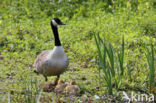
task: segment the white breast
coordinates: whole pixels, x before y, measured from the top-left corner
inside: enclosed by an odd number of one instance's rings
[[[58,59],[59,59],[62,58],[60,59],[64,58],[65,53],[62,47],[63,46],[55,46],[51,54],[51,59],[55,59],[53,58]]]
[[[69,63],[68,60],[67,56],[66,56],[64,51],[62,47],[63,46],[55,46],[51,53],[49,55],[47,59],[47,64],[48,64],[45,70],[44,71],[44,75],[50,76],[53,75],[57,75],[63,73],[67,68]]]

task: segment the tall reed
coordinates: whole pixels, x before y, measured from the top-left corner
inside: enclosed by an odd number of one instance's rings
[[[118,89],[121,84],[121,80],[122,80],[121,78],[124,72],[123,64],[124,60],[124,38],[123,36],[122,42],[122,46],[121,51],[117,51],[118,54],[116,56],[116,53],[111,44],[110,42],[106,43],[105,40],[102,40],[98,32],[97,36],[95,33],[94,36],[95,40],[98,51],[99,60],[98,67],[99,72],[99,76],[102,78],[100,74],[102,74],[101,71],[102,70],[104,75],[103,76],[104,80],[105,80],[107,85],[108,91],[109,94],[113,94],[113,84],[115,84],[115,87],[118,91]]]
[[[154,64],[154,48],[152,44],[151,43],[150,49],[152,50],[146,49],[146,56],[149,68],[149,88],[150,92],[155,86],[155,82],[154,80],[155,74],[154,76],[155,71]]]
[[[124,71],[123,65],[124,61],[124,35],[122,38],[122,46],[121,50],[118,54],[119,62],[121,71],[121,75],[123,75]]]

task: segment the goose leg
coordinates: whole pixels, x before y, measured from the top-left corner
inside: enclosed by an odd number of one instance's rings
[[[47,83],[48,79],[45,75],[45,80]]]
[[[60,75],[57,75],[58,80],[60,77]]]

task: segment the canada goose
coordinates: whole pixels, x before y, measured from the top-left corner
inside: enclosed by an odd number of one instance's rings
[[[54,46],[53,50],[46,50],[41,52],[37,57],[34,63],[34,67],[37,68],[33,71],[40,74],[41,74],[45,77],[45,81],[48,81],[47,76],[57,76],[58,80],[60,76],[60,74],[61,74],[66,70],[69,64],[68,59],[61,44],[59,37],[58,30],[57,26],[60,25],[65,25],[60,19],[56,18],[55,18],[53,19],[52,19],[50,23],[51,25],[52,30],[54,35],[55,41],[55,48]]]

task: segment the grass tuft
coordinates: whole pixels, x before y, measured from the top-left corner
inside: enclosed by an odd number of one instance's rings
[[[149,49],[146,49],[146,56],[149,68],[149,89],[150,91],[155,87],[155,83],[154,79],[155,75],[154,77],[155,70],[154,65],[154,48],[152,44],[151,43],[150,50],[151,48],[150,52]]]
[[[111,43],[109,42],[106,44],[104,40],[102,40],[98,32],[97,36],[95,33],[94,36],[96,44],[98,50],[99,60],[98,66],[99,74],[103,74],[103,78],[105,81],[107,85],[108,91],[108,93],[112,95],[113,93],[113,84],[115,84],[116,91],[117,90],[118,90],[121,84],[122,79],[121,79],[124,72],[123,64],[124,64],[124,36],[122,39],[122,49],[120,54],[119,52],[117,57],[115,50],[113,48]],[[103,72],[101,73],[101,69]],[[118,65],[119,63],[120,65],[120,66]],[[100,75],[98,76],[101,77]]]

